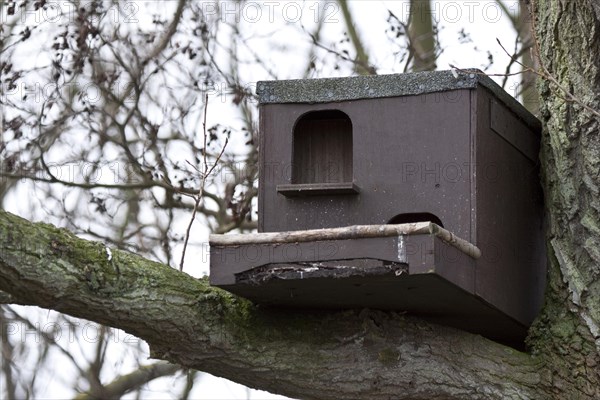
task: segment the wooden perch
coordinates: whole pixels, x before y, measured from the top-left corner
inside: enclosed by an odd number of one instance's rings
[[[210,235],[209,242],[211,246],[229,246],[259,244],[276,244],[334,240],[343,240],[365,238],[385,237],[406,235],[433,234],[445,242],[455,247],[475,259],[481,258],[481,252],[479,248],[467,241],[456,236],[449,231],[432,222],[419,222],[416,223],[373,225],[357,225],[345,227],[294,231],[242,234],[220,235]]]

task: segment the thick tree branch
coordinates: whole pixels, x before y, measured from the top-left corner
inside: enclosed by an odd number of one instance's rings
[[[449,398],[535,398],[544,385],[539,371],[541,361],[483,338],[448,328],[429,324],[398,313],[373,311],[313,312],[264,310],[178,271],[127,252],[112,250],[111,257],[103,244],[81,240],[65,230],[41,223],[34,224],[3,211],[0,215],[0,289],[9,292],[19,300],[120,328],[148,341],[153,356],[234,380],[243,384],[295,397],[327,399],[391,398],[422,399]]]
[[[431,8],[431,0],[411,0],[410,5],[410,17],[408,34],[413,58],[412,71],[428,71],[435,70],[437,57],[436,50],[436,34],[433,23],[433,14]]]
[[[348,0],[339,0],[338,3],[340,6],[345,22],[347,31],[356,52],[356,71],[361,75],[372,75],[376,74],[376,68],[370,65],[368,54],[363,45],[355,26],[353,18],[348,4]]]

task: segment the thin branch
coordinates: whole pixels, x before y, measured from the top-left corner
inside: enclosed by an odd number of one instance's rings
[[[525,65],[516,59],[515,62],[523,67],[523,70],[518,73],[523,74],[527,72],[531,72],[540,77],[547,80],[555,85],[561,91],[566,95],[565,101],[573,102],[579,105],[600,119],[600,112],[584,103],[582,100],[573,94],[566,88],[547,70],[545,66],[540,63],[541,71]],[[541,60],[539,49],[539,44],[536,36],[534,32],[534,42],[537,44],[534,48],[538,59]],[[506,54],[512,59],[512,57],[501,43],[499,39],[496,39],[499,44]],[[535,29],[534,23],[532,18],[533,29]]]
[[[369,68],[373,68],[368,65],[363,65],[361,61],[357,59],[353,59],[339,52],[320,43],[318,39],[311,33],[307,32],[312,41],[315,46],[324,50],[329,53],[334,55],[343,60],[351,63],[357,66],[368,69]]]
[[[584,103],[582,100],[573,94],[566,88],[540,63],[541,69],[540,70],[527,66],[511,55],[502,44],[499,39],[496,39],[502,49],[513,62],[523,67],[522,71],[507,74],[507,73],[490,74],[463,69],[457,67],[451,64],[449,64],[451,68],[464,73],[473,73],[488,76],[506,76],[521,75],[530,72],[554,84],[565,96],[565,97],[560,96],[567,102],[572,102],[577,104],[598,118],[600,118],[600,112]],[[539,56],[539,46],[537,43],[537,39],[534,35],[534,39],[536,43],[535,47],[538,59],[542,59]]]
[[[520,75],[524,73],[524,71],[515,72],[511,73],[492,73],[480,72],[470,69],[459,68],[453,64],[449,63],[451,64],[448,64],[451,68],[459,72],[479,75],[486,76],[496,76],[500,77],[509,76],[513,76]]]
[[[80,376],[85,376],[85,372],[79,364],[72,353],[71,349],[66,348],[56,341],[56,337],[53,335],[48,335],[41,331],[39,325],[34,324],[27,318],[23,316],[12,310],[13,314],[14,315],[12,319],[20,322],[25,325],[28,331],[37,332],[41,338],[47,345],[51,345],[54,349],[58,349],[59,352],[68,359],[70,360],[73,365],[78,371]],[[17,304],[23,304],[21,299]],[[16,296],[18,300],[21,298]],[[32,305],[36,304],[30,303]]]
[[[179,397],[179,399],[184,400],[188,400],[191,392],[194,386],[196,376],[198,375],[198,371],[194,370],[188,370],[186,374],[186,384],[182,392],[182,393]]]
[[[157,378],[171,375],[180,370],[180,366],[163,361],[160,361],[150,365],[142,366],[137,370],[129,374],[124,375],[117,378],[112,382],[104,386],[101,394],[103,398],[119,398],[128,393]],[[96,393],[83,393],[78,395],[73,399],[80,400],[90,400],[99,398]]]
[[[501,8],[503,15],[506,15],[509,19],[515,30],[518,31],[519,17],[517,14],[516,16],[512,14],[510,9],[506,6],[502,0],[496,0],[496,4]]]
[[[207,160],[207,128],[206,124],[208,104],[208,93],[205,96],[205,104],[203,120],[203,157],[204,171],[201,175],[201,182],[200,187],[196,196],[193,212],[189,223],[186,232],[182,254],[180,264],[180,271],[184,270],[183,269],[185,256],[190,235],[191,229],[197,213],[201,200],[203,199],[206,180],[213,172],[220,160],[228,143],[229,138],[226,135],[225,142],[220,153],[216,158],[214,163],[209,167]]]
[[[143,64],[145,64],[154,59],[166,48],[170,40],[176,32],[182,16],[185,6],[187,2],[184,0],[179,0],[173,19],[167,30],[158,45],[149,55],[144,61]]]
[[[5,387],[3,391],[3,395],[6,396],[6,400],[16,400],[16,391],[15,378],[13,375],[13,357],[14,347],[9,338],[9,334],[8,330],[9,326],[9,320],[5,318],[3,306],[0,310],[0,331],[1,335],[0,337],[2,346],[1,347],[1,352],[2,366],[1,366],[4,377],[4,381]]]
[[[311,72],[315,66],[314,60],[316,59],[315,49],[316,45],[310,46],[309,52],[307,56],[307,66],[305,67],[303,76],[305,79],[310,77]],[[322,32],[324,19],[319,17],[317,24],[312,33],[311,36],[317,40],[320,40],[321,32]],[[306,29],[302,24],[302,28],[305,32]]]
[[[517,59],[517,54],[524,50],[518,51],[519,35],[518,31],[515,40],[513,54],[510,61],[507,65],[505,69],[506,74],[510,73],[512,66],[515,62],[515,59]],[[506,75],[503,80],[501,86],[504,90],[508,79],[509,75]]]

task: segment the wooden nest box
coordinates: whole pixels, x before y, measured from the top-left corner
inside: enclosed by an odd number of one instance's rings
[[[540,122],[489,78],[476,71],[455,73],[448,71],[342,78],[259,82],[257,87],[260,103],[259,207],[258,233],[238,235],[211,235],[210,283],[261,304],[307,308],[370,308],[407,311],[427,319],[477,333],[503,342],[521,342],[542,303],[546,274],[542,194],[539,182],[539,162]]]

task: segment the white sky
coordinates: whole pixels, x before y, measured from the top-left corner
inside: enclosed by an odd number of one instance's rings
[[[326,18],[323,40],[325,44],[338,41],[345,28],[342,14],[337,3],[330,1],[298,1],[248,1],[242,6],[222,1],[216,3],[224,14],[225,22],[240,18],[248,46],[241,51],[251,60],[253,52],[267,58],[267,68],[248,65],[243,79],[250,84],[259,80],[272,79],[275,73],[279,79],[300,77],[306,65],[306,56],[309,42],[306,36],[301,34],[301,25],[310,31],[315,23],[315,17]],[[514,48],[515,34],[507,16],[495,1],[448,1],[434,1],[433,10],[434,19],[439,22],[441,46],[445,49],[438,61],[438,69],[448,69],[451,63],[460,68],[483,68],[488,62],[488,51],[493,55],[495,63],[487,73],[503,73],[509,58],[496,42],[497,37],[510,52]],[[404,1],[351,0],[350,4],[361,36],[369,52],[372,64],[379,66],[378,73],[392,73],[401,72],[403,66],[396,62],[392,53],[393,49],[386,34],[388,9],[405,22],[408,15],[408,3]],[[225,380],[205,375],[193,393],[192,399],[283,399],[283,397],[252,390]],[[197,277],[208,273],[208,248],[205,244],[208,232],[206,228],[197,223],[193,227],[192,239],[196,246],[188,248],[186,271]],[[174,9],[175,1],[159,3],[145,2],[129,2],[134,17],[139,20],[139,26],[151,26],[151,16],[146,12],[159,6],[167,16]],[[70,374],[67,369],[46,377],[44,398],[63,398],[71,392],[64,386],[71,381],[61,374]],[[215,94],[211,99],[209,124],[225,121],[231,124],[231,112],[225,99]],[[170,377],[153,382],[144,394],[144,398],[153,399],[165,398],[165,393],[160,389],[170,385]],[[7,205],[7,210],[21,214],[19,197],[28,194],[26,190],[18,191]],[[462,28],[471,35],[472,43],[459,43],[457,38]],[[37,312],[40,325],[49,323],[53,317],[47,311]],[[347,75],[347,67],[338,71],[324,69],[326,76]],[[208,13],[215,7],[215,2],[203,1],[203,10]],[[504,1],[507,8],[516,12],[518,8],[518,1]],[[513,93],[518,78],[512,78],[507,85],[509,93]],[[184,219],[180,225],[182,233],[188,221]],[[114,353],[122,352],[122,347],[115,346]],[[35,58],[35,62],[44,63],[45,59]],[[34,340],[30,337],[23,340]]]

